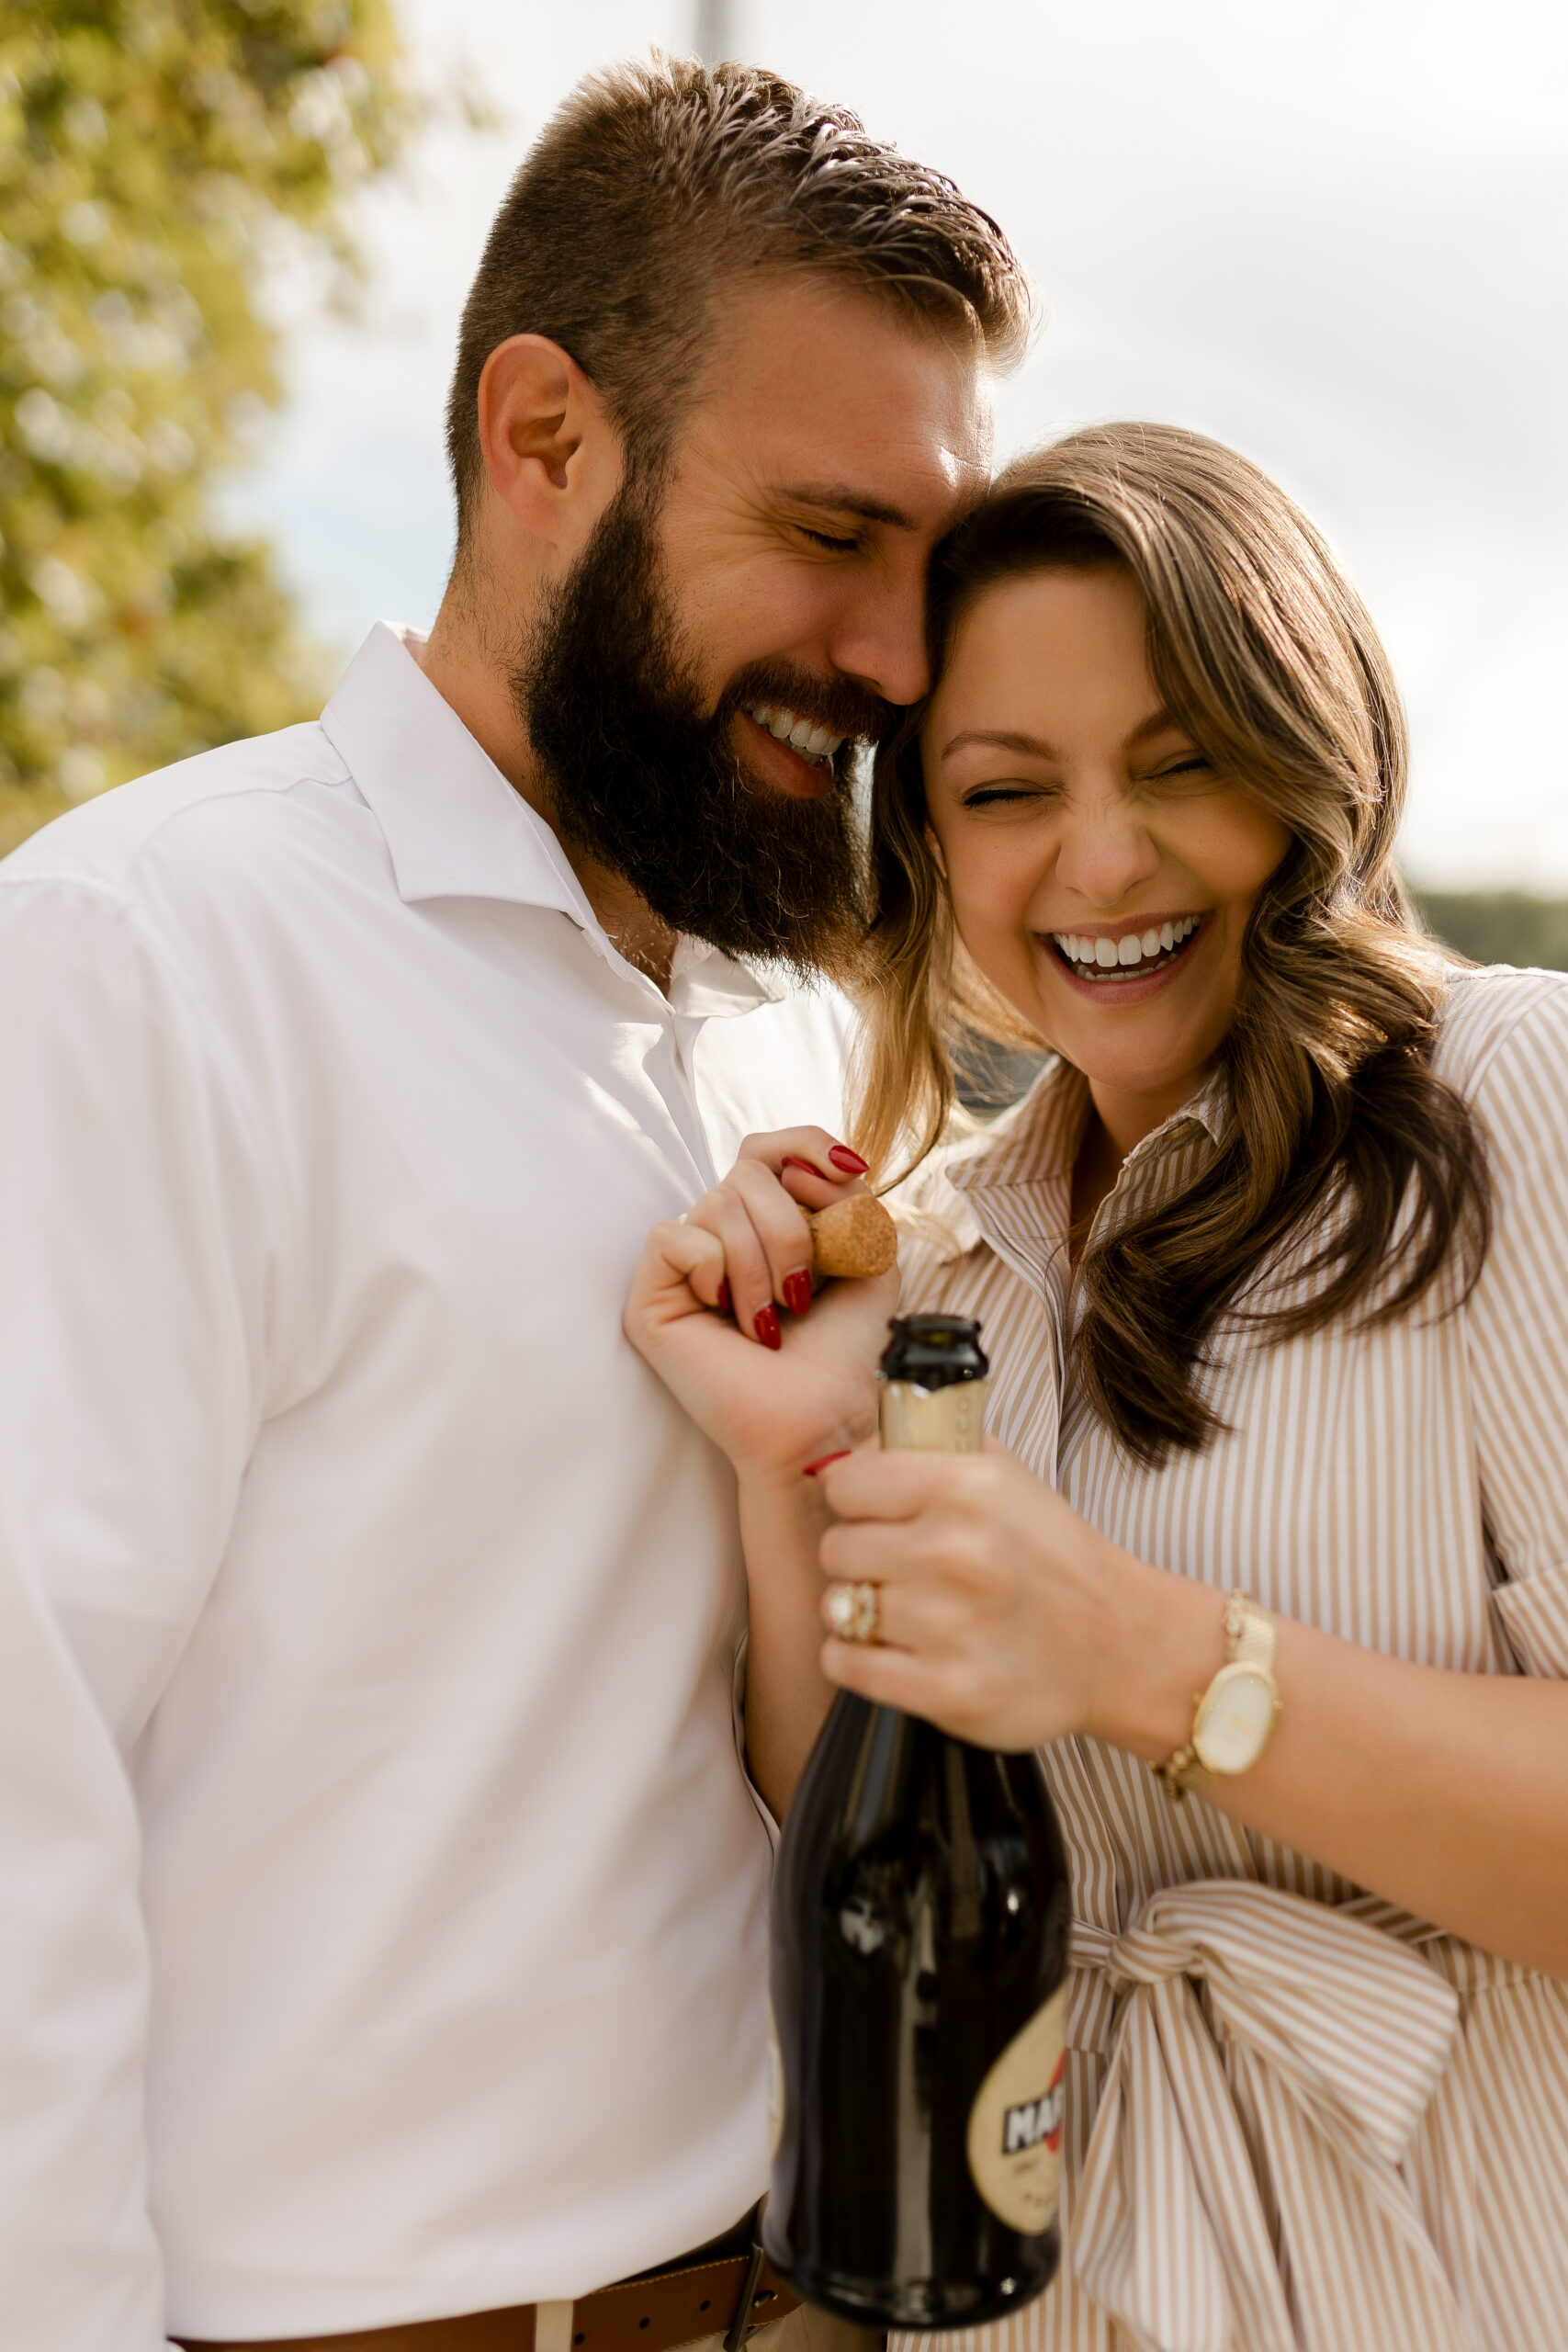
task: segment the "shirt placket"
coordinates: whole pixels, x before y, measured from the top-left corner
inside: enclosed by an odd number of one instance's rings
[[[1008,1442],[1028,1459],[1055,1465],[1061,1428],[1067,1297],[1066,1230],[1071,1180],[1066,1174],[1043,1177],[1028,1183],[976,1189],[968,1203],[985,1243],[1040,1302],[1049,1342],[1043,1363],[1031,1351],[1021,1374],[1003,1362],[992,1373],[998,1419],[1005,1425]],[[1029,1383],[1029,1394],[1020,1394],[1016,1383],[1021,1378]]]

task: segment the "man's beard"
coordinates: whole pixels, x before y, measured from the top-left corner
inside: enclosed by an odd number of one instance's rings
[[[511,673],[512,693],[549,797],[549,814],[561,839],[622,876],[668,926],[698,936],[730,956],[784,966],[802,981],[816,972],[848,978],[855,966],[865,928],[864,846],[849,771],[856,740],[881,733],[893,714],[877,696],[844,679],[819,680],[784,662],[760,661],[729,681],[713,715],[705,717],[661,575],[660,546],[644,499],[620,492],[531,632]],[[846,737],[821,797],[795,797],[748,775],[730,741],[731,718],[749,703],[791,709]]]

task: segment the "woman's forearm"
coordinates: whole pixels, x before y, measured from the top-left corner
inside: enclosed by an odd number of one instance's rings
[[[830,1518],[815,1480],[793,1473],[775,1481],[742,1481],[739,1489],[740,1527],[748,1570],[750,1625],[746,1689],[746,1747],[753,1781],[775,1818],[782,1820],[835,1692],[820,1672],[822,1579],[818,1549]]]
[[[1201,1798],[1243,1824],[1465,1939],[1529,1966],[1568,1977],[1568,1687],[1532,1679],[1450,1672],[1388,1657],[1289,1620],[1280,1620],[1274,1672],[1284,1707],[1260,1762],[1246,1775],[1209,1781]],[[1190,1738],[1195,1700],[1223,1661],[1222,1596],[1122,1555],[1111,1568],[1120,1634],[1108,1646],[1094,1732],[1155,1764]]]

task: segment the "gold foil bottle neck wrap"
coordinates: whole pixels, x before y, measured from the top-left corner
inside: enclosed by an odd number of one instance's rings
[[[951,1383],[931,1391],[912,1382],[885,1380],[880,1384],[879,1418],[881,1443],[884,1449],[974,1453],[981,1452],[987,1382],[982,1378]]]

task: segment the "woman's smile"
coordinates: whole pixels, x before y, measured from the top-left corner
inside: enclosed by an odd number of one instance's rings
[[[1174,916],[1143,916],[1124,925],[1050,933],[1041,942],[1054,951],[1072,983],[1108,1001],[1141,1001],[1171,983],[1196,950],[1205,919],[1201,911]]]

